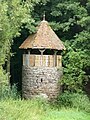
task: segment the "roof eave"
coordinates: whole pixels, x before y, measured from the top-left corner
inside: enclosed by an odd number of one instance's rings
[[[44,47],[28,47],[30,48],[26,47],[19,47],[19,49],[45,49],[58,50],[66,50],[65,46],[64,48],[50,48],[46,47],[48,48]]]

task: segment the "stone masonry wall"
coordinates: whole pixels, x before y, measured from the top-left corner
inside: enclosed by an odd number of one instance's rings
[[[62,71],[61,71],[54,67],[51,68],[47,67],[29,67],[23,66],[22,71],[22,94],[23,98],[31,98],[37,95],[43,94],[47,95],[49,99],[56,98],[60,90],[60,84],[59,86],[58,81],[62,75]]]

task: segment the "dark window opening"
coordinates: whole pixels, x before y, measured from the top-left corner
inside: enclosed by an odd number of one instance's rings
[[[43,79],[41,77],[41,82],[43,82]]]

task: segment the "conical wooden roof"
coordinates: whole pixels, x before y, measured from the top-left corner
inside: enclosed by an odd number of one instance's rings
[[[48,23],[48,22],[44,20],[42,21],[41,21],[40,25],[39,25],[36,33],[31,35],[23,42],[19,48],[22,49],[30,49],[28,48],[37,49],[52,49],[61,50],[65,49],[65,47],[62,42],[51,28]]]

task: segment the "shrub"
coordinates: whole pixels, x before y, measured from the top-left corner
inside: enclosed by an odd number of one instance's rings
[[[79,110],[84,110],[88,112],[90,112],[90,101],[88,97],[86,97],[88,96],[82,93],[72,93],[67,92],[63,93],[63,94],[58,96],[57,100],[57,104],[61,107],[70,107],[77,108]]]
[[[68,93],[68,92],[64,92],[66,93],[63,93],[57,97],[57,104],[61,107],[71,107],[71,102],[70,97],[71,99],[71,94]]]
[[[13,98],[11,99],[18,99],[20,97],[17,91],[17,89],[16,85],[13,85],[10,89],[10,86],[6,85],[4,85],[0,87],[0,97],[1,101],[3,99]]]
[[[80,110],[81,109],[82,110],[86,110],[84,111],[90,112],[90,101],[88,97],[86,97],[88,96],[84,94],[74,93],[74,95],[73,93],[71,97],[72,107],[77,108]]]

